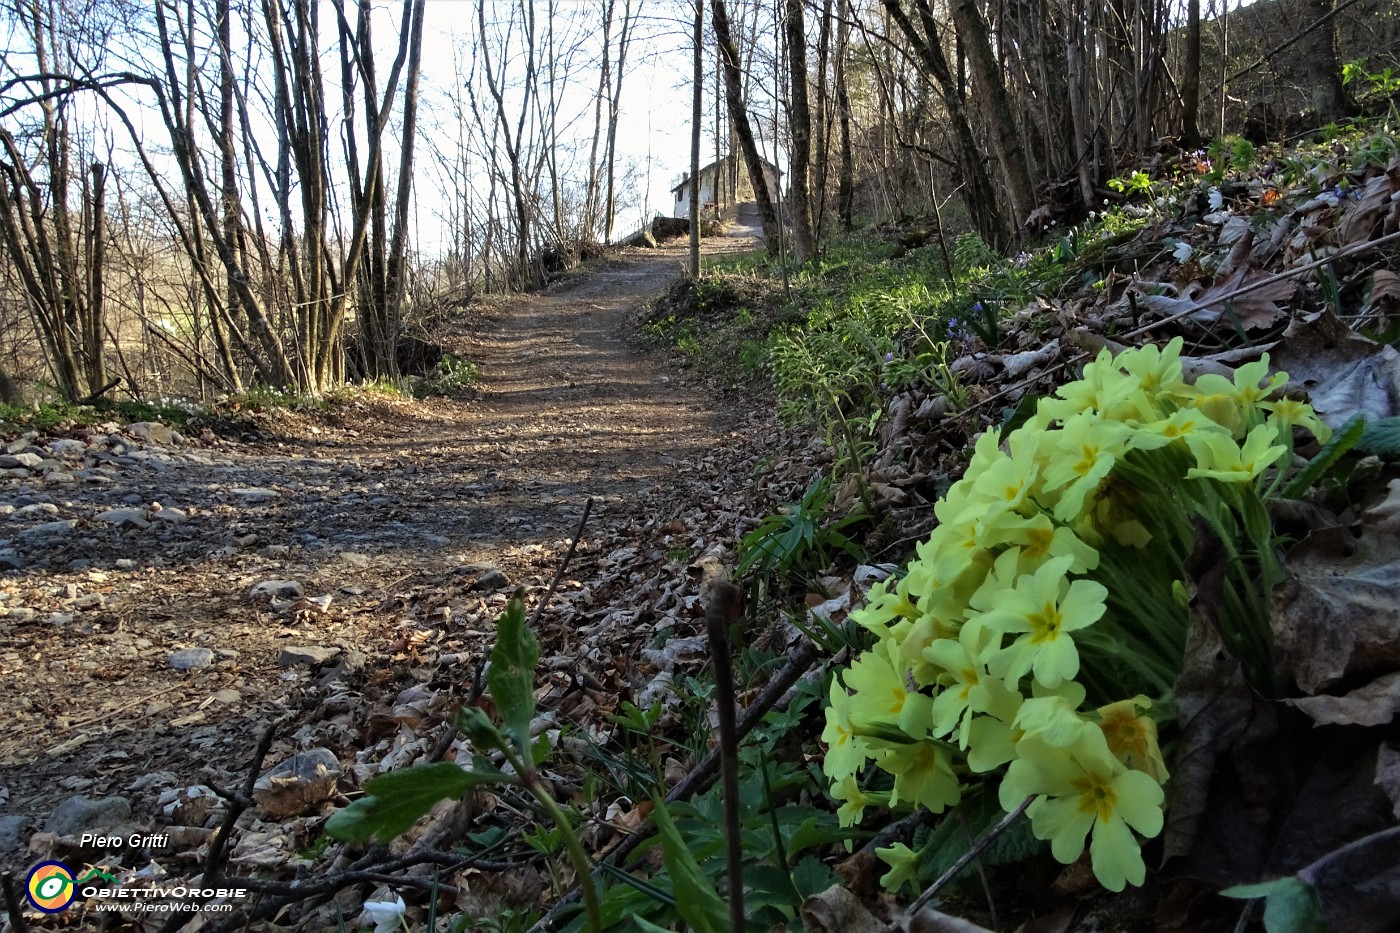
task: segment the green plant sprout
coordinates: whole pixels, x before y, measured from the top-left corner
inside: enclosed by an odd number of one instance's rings
[[[535,711],[533,688],[534,668],[538,660],[538,642],[526,623],[523,601],[518,593],[508,604],[499,624],[487,674],[488,687],[503,722],[498,727],[477,707],[463,709],[456,724],[478,750],[470,771],[451,761],[417,765],[377,776],[365,784],[366,795],[333,815],[326,824],[326,834],[340,841],[360,841],[373,837],[386,842],[402,834],[441,800],[458,798],[476,787],[501,784],[519,786],[530,793],[552,820],[552,830],[539,829],[530,844],[553,847],[550,838],[560,839],[579,880],[590,930],[599,933],[603,928],[591,863],[570,818],[550,794],[536,766],[548,752],[546,741],[532,742],[529,727]],[[510,771],[498,770],[479,751],[494,748],[503,754]]]

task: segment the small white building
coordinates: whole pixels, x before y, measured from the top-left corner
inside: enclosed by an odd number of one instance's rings
[[[698,174],[700,185],[699,194],[702,213],[719,212],[737,203],[754,200],[753,187],[742,159],[731,154],[701,168]],[[689,216],[691,185],[690,176],[687,172],[671,190],[675,198],[672,215],[681,219]],[[766,160],[762,160],[764,174],[770,194],[776,197],[783,172]]]

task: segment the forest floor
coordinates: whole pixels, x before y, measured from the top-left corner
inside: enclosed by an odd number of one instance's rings
[[[195,870],[218,821],[186,819],[193,787],[241,787],[260,733],[276,722],[269,766],[294,753],[327,746],[349,771],[408,744],[432,745],[451,698],[466,693],[510,590],[525,585],[531,609],[560,562],[590,496],[593,510],[542,636],[546,664],[589,667],[599,680],[616,676],[612,659],[640,648],[625,644],[579,645],[580,621],[607,616],[618,588],[681,590],[687,561],[715,543],[741,512],[725,508],[736,462],[748,462],[776,440],[765,407],[726,397],[631,342],[644,303],[683,273],[685,245],[634,251],[577,272],[539,294],[495,300],[453,324],[443,343],[480,365],[473,400],[364,395],[323,417],[278,413],[259,416],[251,440],[206,431],[188,438],[137,425],[74,428],[66,439],[28,435],[10,444],[0,494],[11,569],[0,581],[0,863],[18,871],[41,857],[141,867],[146,851],[117,855],[74,843],[80,833],[164,832],[185,824],[166,849],[147,853],[173,875]],[[264,834],[247,828],[233,855],[234,874],[283,862],[316,839],[272,818]],[[707,242],[707,252],[753,248],[752,241]],[[669,601],[676,613],[696,609],[692,598]]]

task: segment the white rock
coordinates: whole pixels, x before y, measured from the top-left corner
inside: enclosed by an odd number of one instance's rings
[[[95,520],[110,524],[143,528],[149,527],[150,523],[147,519],[145,511],[141,509],[131,508],[117,508],[98,513]]]
[[[251,590],[250,595],[254,598],[279,599],[296,599],[304,594],[304,588],[299,582],[292,580],[265,580],[255,585]]]

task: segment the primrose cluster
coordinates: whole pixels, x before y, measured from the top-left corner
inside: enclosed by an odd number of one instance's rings
[[[868,805],[944,811],[975,785],[999,783],[999,802],[1010,813],[1028,799],[1031,828],[1061,862],[1071,863],[1089,846],[1094,874],[1111,891],[1142,884],[1146,872],[1138,838],[1155,838],[1163,826],[1167,770],[1158,741],[1158,723],[1171,721],[1171,689],[1181,668],[1188,620],[1182,568],[1203,523],[1223,539],[1230,554],[1264,561],[1273,550],[1263,501],[1276,490],[1292,457],[1294,426],[1305,427],[1324,443],[1331,433],[1308,405],[1276,395],[1287,374],[1268,376],[1268,356],[1233,372],[1184,381],[1180,337],[1166,346],[1103,352],[1004,441],[992,430],[977,440],[966,475],[934,506],[939,524],[900,578],[878,584],[851,617],[877,639],[832,685],[826,717],[824,767],[844,825],[856,822]],[[1260,586],[1270,575],[1241,557],[1227,576],[1226,644],[1244,659],[1246,670],[1270,668],[1272,644]],[[911,878],[918,855],[901,845],[880,852],[892,866],[887,886]]]

